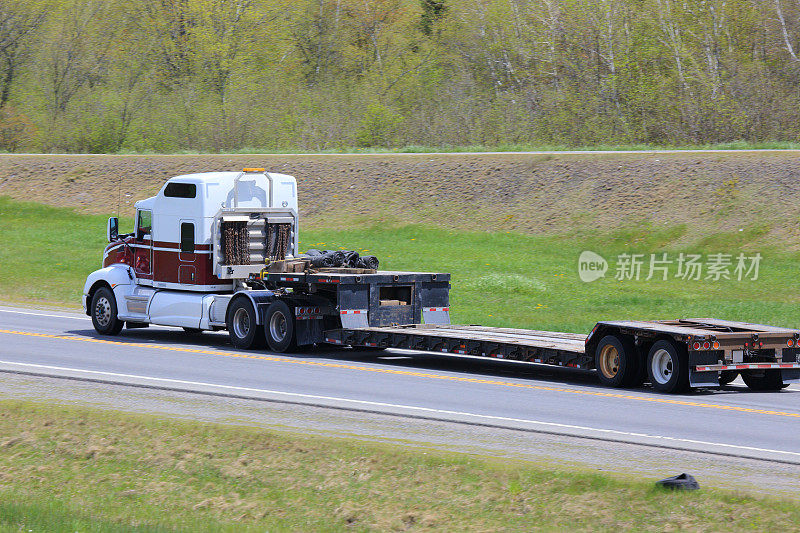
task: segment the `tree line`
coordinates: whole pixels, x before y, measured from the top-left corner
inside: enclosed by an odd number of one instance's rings
[[[643,143],[663,145],[741,141],[800,141],[800,0],[0,0],[0,149],[11,151],[78,152],[156,151],[325,150],[361,146],[546,144],[585,145]]]

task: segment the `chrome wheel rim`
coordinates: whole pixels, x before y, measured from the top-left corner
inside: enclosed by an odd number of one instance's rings
[[[288,327],[287,319],[282,312],[278,311],[271,316],[269,325],[270,335],[273,340],[277,342],[282,342],[286,336]]]
[[[112,315],[112,309],[111,304],[105,296],[101,296],[96,302],[95,311],[95,317],[97,322],[100,327],[107,327],[111,321]]]
[[[615,377],[619,371],[619,365],[620,359],[618,350],[615,346],[608,344],[602,348],[600,355],[600,370],[604,376],[611,379]]]
[[[233,327],[235,335],[239,338],[246,338],[250,331],[251,326],[250,321],[250,316],[246,309],[240,308],[235,311],[233,319]]]
[[[656,381],[660,384],[666,384],[673,375],[673,363],[672,358],[668,351],[664,349],[659,349],[653,355],[651,367],[653,378]]]

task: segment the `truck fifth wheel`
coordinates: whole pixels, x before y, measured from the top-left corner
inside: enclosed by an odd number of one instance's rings
[[[612,387],[636,387],[650,381],[654,389],[665,392],[725,385],[739,374],[751,389],[777,391],[791,381],[800,381],[800,330],[706,318],[656,321],[599,321],[588,335],[520,329],[450,325],[450,274],[433,272],[400,272],[345,268],[316,268],[299,253],[297,187],[294,177],[252,168],[239,172],[200,173],[170,178],[155,197],[137,202],[134,233],[119,236],[117,218],[109,218],[102,268],[88,275],[83,292],[83,305],[100,335],[117,335],[123,327],[140,328],[153,324],[183,328],[189,332],[226,329],[234,346],[244,349],[268,348],[277,352],[293,352],[315,344],[379,348],[397,348],[472,357],[505,359],[531,364],[596,370],[601,382]]]

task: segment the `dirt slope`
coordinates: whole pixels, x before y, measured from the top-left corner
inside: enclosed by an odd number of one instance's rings
[[[739,152],[720,154],[692,154],[526,155],[234,156],[201,155],[173,156],[0,156],[0,195],[72,207],[84,212],[115,213],[119,202],[123,217],[132,213],[133,201],[155,194],[166,178],[183,173],[216,170],[237,170],[245,166],[259,166],[297,176],[304,226],[346,226],[365,221],[387,224],[421,223],[468,229],[568,234],[576,231],[609,230],[648,223],[657,227],[686,226],[688,240],[696,240],[713,233],[734,232],[747,227],[767,228],[771,239],[800,247],[798,204],[800,200],[800,152]]]

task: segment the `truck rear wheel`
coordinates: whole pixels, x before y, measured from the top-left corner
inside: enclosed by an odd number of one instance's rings
[[[745,383],[751,390],[760,391],[776,391],[783,388],[783,382],[780,370],[754,370],[750,371],[742,371],[742,378]]]
[[[233,302],[228,312],[227,327],[231,342],[236,348],[249,349],[260,348],[264,346],[264,332],[262,328],[257,325],[257,321],[256,312],[250,300],[244,297],[240,297]]]
[[[118,335],[123,328],[124,322],[118,319],[116,300],[112,290],[107,287],[100,287],[95,292],[92,298],[91,307],[93,325],[97,332],[103,335]]]
[[[685,348],[677,345],[670,340],[659,340],[653,344],[648,354],[647,367],[649,377],[654,389],[663,392],[674,393],[683,391],[689,388],[688,354]]]
[[[291,352],[296,350],[297,346],[296,341],[294,315],[291,309],[284,301],[276,300],[271,304],[267,310],[264,327],[267,343],[271,350],[281,353]]]
[[[624,387],[635,386],[639,376],[639,363],[635,346],[632,340],[627,337],[619,337],[612,335],[607,335],[600,340],[595,353],[595,364],[600,381],[605,385],[613,387]]]

